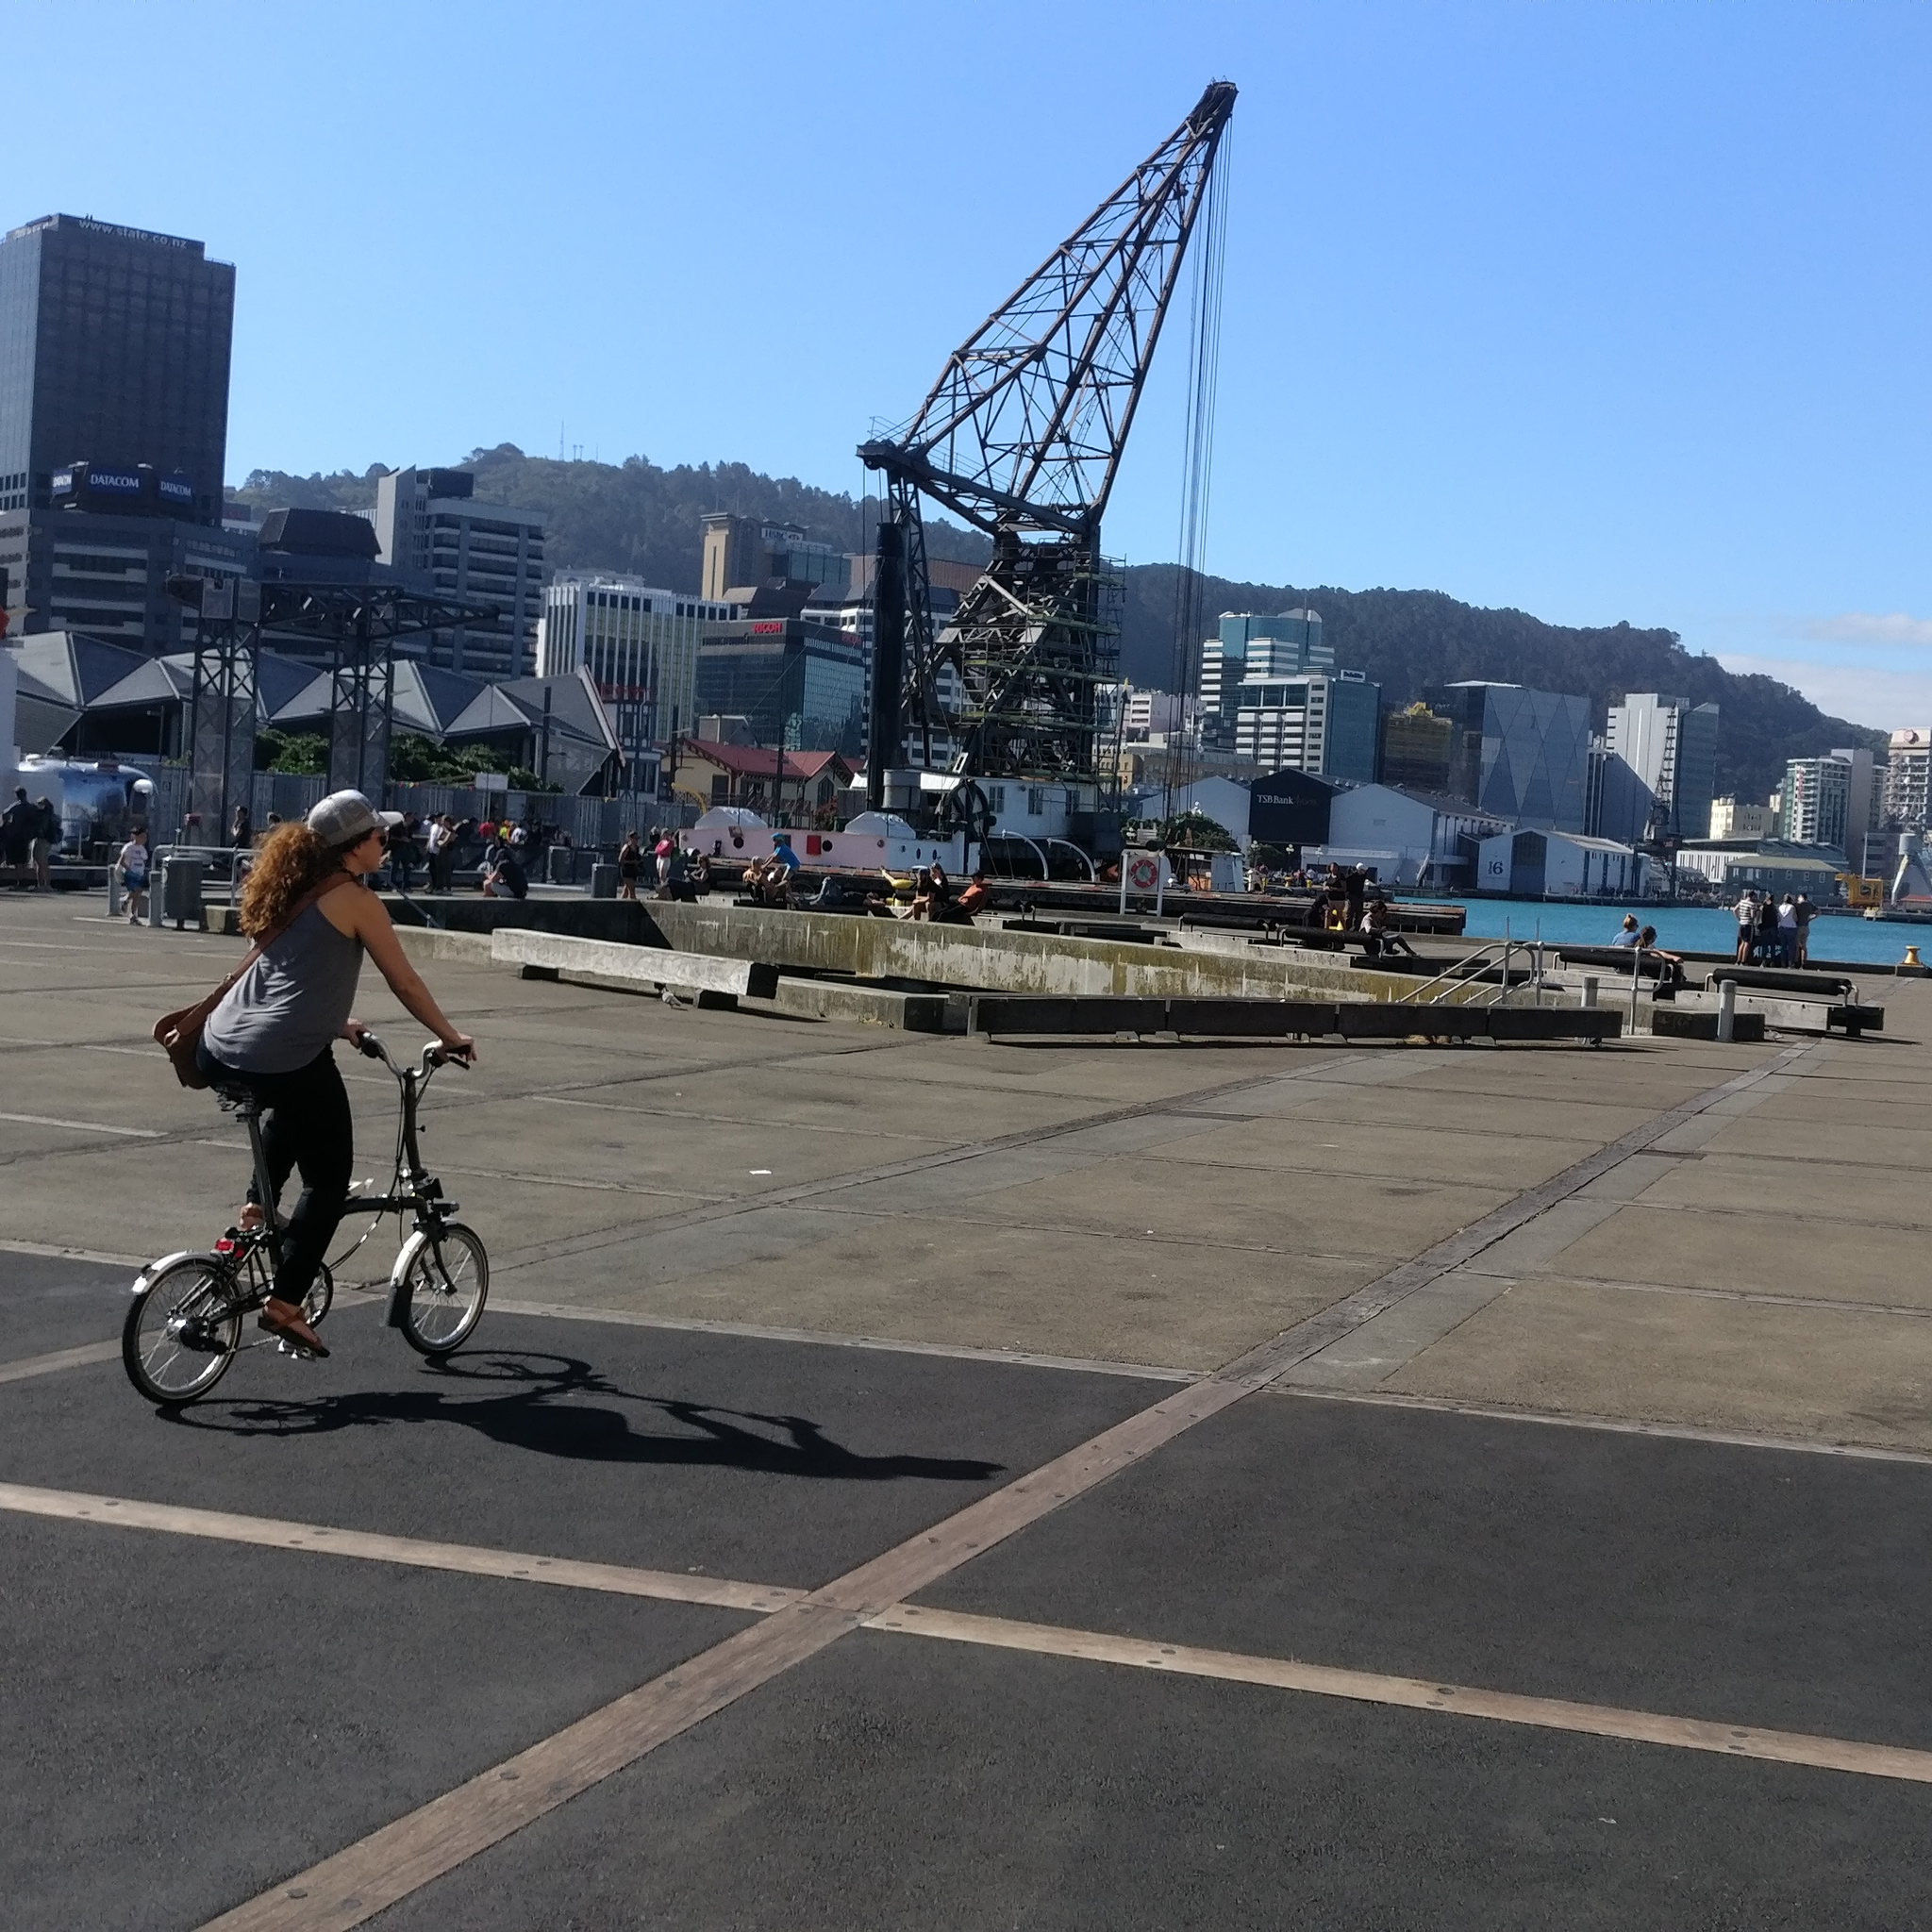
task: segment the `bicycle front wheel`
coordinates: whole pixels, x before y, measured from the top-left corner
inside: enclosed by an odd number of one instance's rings
[[[228,1369],[239,1344],[242,1310],[228,1269],[213,1257],[191,1255],[179,1257],[159,1270],[129,1308],[123,1331],[123,1364],[135,1388],[149,1400],[164,1407],[177,1407],[205,1395]]]
[[[488,1260],[481,1239],[466,1225],[450,1223],[436,1235],[425,1230],[412,1238],[399,1262],[400,1328],[411,1346],[431,1358],[445,1357],[468,1339],[480,1318],[488,1292]]]

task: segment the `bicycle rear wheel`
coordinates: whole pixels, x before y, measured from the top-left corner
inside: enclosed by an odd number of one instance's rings
[[[425,1356],[439,1359],[456,1350],[472,1333],[482,1313],[488,1291],[488,1260],[481,1239],[464,1224],[450,1223],[438,1235],[425,1231],[412,1238],[399,1262],[400,1326],[408,1344]]]
[[[190,1255],[179,1257],[158,1271],[128,1310],[123,1333],[123,1364],[135,1388],[146,1398],[164,1407],[181,1406],[207,1393],[227,1370],[238,1347],[242,1309],[227,1267],[214,1257]]]

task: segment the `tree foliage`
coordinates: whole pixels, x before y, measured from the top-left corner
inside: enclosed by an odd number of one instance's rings
[[[497,771],[501,749],[484,742],[441,747],[421,733],[397,733],[392,737],[390,751],[390,777],[398,782],[463,786],[471,783],[479,771]],[[559,786],[543,783],[532,770],[512,764],[503,769],[511,791],[558,792]]]
[[[256,769],[287,774],[307,775],[325,775],[328,760],[328,742],[322,735],[287,733],[271,726],[258,728],[255,744]]]

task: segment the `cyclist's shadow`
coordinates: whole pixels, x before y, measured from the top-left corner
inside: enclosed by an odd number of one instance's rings
[[[508,1447],[576,1460],[670,1467],[717,1467],[821,1479],[980,1481],[1002,1472],[1004,1465],[979,1458],[861,1454],[842,1447],[808,1418],[741,1410],[625,1391],[584,1359],[544,1352],[499,1350],[461,1356],[442,1364],[436,1388],[358,1391],[302,1399],[243,1398],[208,1400],[174,1417],[181,1424],[241,1437],[321,1435],[395,1424],[438,1423],[468,1428]],[[583,1404],[583,1396],[599,1396],[649,1410],[678,1426],[675,1432],[638,1430],[623,1408]],[[508,1383],[505,1393],[482,1392]]]

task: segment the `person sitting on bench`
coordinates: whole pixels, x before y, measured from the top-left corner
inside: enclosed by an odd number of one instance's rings
[[[1361,923],[1366,958],[1374,958],[1386,954],[1419,958],[1406,936],[1391,925],[1392,913],[1388,900],[1378,895],[1365,906]]]

